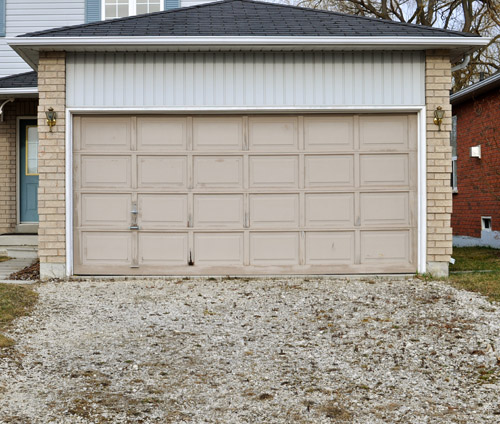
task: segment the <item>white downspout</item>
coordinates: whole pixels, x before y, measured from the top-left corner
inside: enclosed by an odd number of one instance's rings
[[[6,104],[10,102],[14,102],[15,99],[14,98],[10,98],[6,100],[0,105],[0,122],[3,122],[4,120],[4,118],[3,109]]]
[[[468,55],[465,55],[463,61],[460,63],[451,68],[451,72],[454,72],[463,69],[468,66],[468,65],[470,62],[470,58],[471,58],[470,54],[466,54]]]

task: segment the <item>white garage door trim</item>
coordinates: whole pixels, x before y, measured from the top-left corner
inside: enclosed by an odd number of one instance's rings
[[[72,121],[75,114],[81,115],[98,113],[115,114],[132,113],[136,114],[153,113],[184,113],[188,112],[211,113],[266,113],[270,114],[275,113],[350,113],[361,112],[379,113],[416,112],[418,121],[418,161],[417,165],[418,173],[417,201],[418,205],[417,252],[418,273],[426,273],[426,229],[427,223],[426,214],[426,106],[416,107],[372,107],[361,107],[297,108],[280,107],[268,108],[220,108],[216,107],[192,108],[177,108],[173,107],[161,108],[66,108],[66,138],[65,142],[66,152],[66,268],[67,277],[73,275],[73,130]]]

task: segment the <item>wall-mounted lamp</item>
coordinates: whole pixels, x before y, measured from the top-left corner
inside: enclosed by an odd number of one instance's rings
[[[56,125],[57,114],[51,106],[46,112],[47,124],[49,127],[50,132],[52,132],[52,128],[55,124]]]
[[[439,105],[434,112],[434,121],[433,119],[434,124],[438,126],[438,130],[441,131],[441,127],[442,121],[444,117],[445,112]]]

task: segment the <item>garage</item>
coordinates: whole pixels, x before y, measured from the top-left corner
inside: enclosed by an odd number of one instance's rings
[[[330,114],[200,114],[74,115],[73,120],[73,201],[74,273],[100,275],[207,275],[373,273],[401,273],[417,271],[417,145],[417,114]]]

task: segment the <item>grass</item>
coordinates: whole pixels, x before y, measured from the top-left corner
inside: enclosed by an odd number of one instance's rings
[[[11,259],[10,257],[2,256],[0,256],[0,262],[2,262],[7,261]]]
[[[16,285],[6,284],[0,284],[0,348],[5,348],[13,345],[15,341],[1,334],[15,318],[28,314],[36,303],[38,296],[36,292],[28,288]]]
[[[490,300],[500,302],[500,249],[496,249],[484,247],[464,247],[462,248],[454,248],[452,257],[456,260],[455,264],[450,266],[450,275],[448,279],[455,287],[475,292],[478,292],[488,297]],[[490,272],[480,272],[482,271],[492,271]]]

